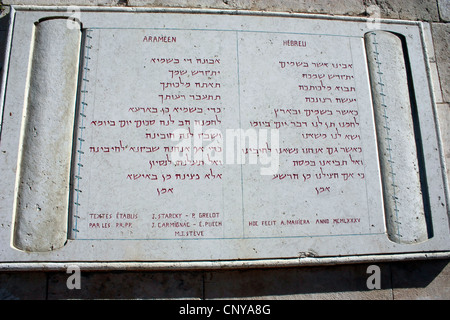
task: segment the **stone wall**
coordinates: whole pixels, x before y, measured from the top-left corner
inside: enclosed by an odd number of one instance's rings
[[[450,260],[426,260],[379,263],[382,278],[380,290],[369,290],[366,285],[368,264],[270,269],[135,272],[129,271],[107,272],[81,272],[81,290],[68,290],[66,284],[68,275],[63,272],[0,272],[0,299],[64,299],[69,298],[142,299],[177,298],[200,299],[234,298],[239,299],[440,299],[450,299]],[[450,163],[450,65],[448,48],[450,44],[450,0],[351,0],[347,1],[307,0],[260,0],[202,0],[63,0],[3,0],[3,10],[10,4],[39,5],[120,6],[130,6],[201,8],[308,13],[353,16],[373,16],[375,11],[382,18],[414,20],[424,21],[432,34],[434,51],[429,53],[435,67],[433,74],[439,121],[447,162]],[[6,36],[7,24],[3,18],[0,22],[0,35]]]

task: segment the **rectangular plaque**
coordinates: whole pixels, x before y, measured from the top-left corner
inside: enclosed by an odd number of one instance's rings
[[[447,256],[450,248],[446,185],[424,39],[424,28],[420,22],[384,21],[375,27],[368,20],[296,15],[200,11],[195,16],[179,10],[161,13],[149,9],[138,12],[82,12],[75,21],[44,11],[25,11],[16,6],[1,138],[2,199],[0,209],[2,262],[64,263],[69,261],[147,263],[147,268],[163,263],[213,265],[238,265],[251,260],[257,265],[307,262],[368,260],[378,257],[393,259],[404,257]],[[79,57],[76,62],[67,63],[69,56]],[[78,85],[70,84],[75,75]]]
[[[377,210],[376,201],[380,199],[371,105],[367,85],[361,90],[366,95],[357,92],[355,74],[363,72],[366,63],[355,64],[352,56],[364,51],[360,38],[290,33],[250,32],[220,30],[88,29],[81,97],[82,115],[78,123],[78,142],[74,179],[76,204],[73,221],[72,235],[74,239],[208,239],[293,237],[383,233],[383,219],[370,222],[370,211]],[[362,138],[361,126],[367,129]],[[124,45],[134,50],[123,50]],[[118,75],[127,81],[118,81]]]

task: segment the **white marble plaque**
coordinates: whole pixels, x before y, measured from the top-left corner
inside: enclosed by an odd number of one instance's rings
[[[143,12],[81,12],[79,25],[61,18],[46,21],[56,29],[78,27],[81,32],[79,67],[60,67],[64,74],[78,74],[78,88],[69,92],[63,78],[59,82],[65,95],[76,95],[75,118],[65,124],[52,111],[45,121],[29,111],[34,98],[27,92],[34,90],[28,76],[35,69],[26,63],[36,52],[33,24],[51,15],[44,11],[22,11],[19,7],[14,16],[15,22],[3,123],[1,145],[2,191],[0,218],[6,227],[0,228],[4,261],[85,262],[139,261],[206,262],[253,260],[263,264],[265,259],[292,259],[298,263],[306,256],[315,259],[345,257],[349,261],[373,255],[388,257],[429,254],[446,255],[449,249],[449,230],[446,189],[423,39],[421,23],[384,21],[377,30],[363,19],[339,19],[302,15],[231,15],[226,12],[202,12],[192,15],[176,11],[169,13]],[[37,177],[40,165],[55,185],[70,189],[70,197],[33,190],[33,184],[22,182],[20,171],[30,166],[18,145],[28,134],[29,122],[42,129],[54,123],[70,130],[55,130],[42,138],[48,143],[32,160]],[[16,239],[46,242],[41,233],[67,232],[67,240],[61,248],[43,245],[26,247],[16,245]],[[64,149],[72,147],[71,170],[64,169],[58,143],[53,147],[51,141],[64,141]],[[62,212],[40,206],[39,199],[61,203]],[[49,229],[47,220],[51,213],[58,215],[54,230]],[[59,171],[70,173],[70,185],[63,180]],[[30,231],[16,227],[26,223],[36,226]],[[54,66],[61,62],[48,58],[48,63]],[[68,221],[68,226],[61,228],[61,221]],[[54,50],[49,39],[48,51]]]
[[[372,204],[380,199],[371,104],[365,87],[365,97],[357,92],[355,73],[363,73],[365,62],[352,57],[364,51],[360,39],[348,37],[286,33],[191,30],[120,29],[88,29],[82,87],[75,175],[75,208],[72,235],[73,239],[178,239],[291,237],[383,233],[383,219],[370,219],[370,212],[378,209]],[[118,81],[118,75],[128,81]]]

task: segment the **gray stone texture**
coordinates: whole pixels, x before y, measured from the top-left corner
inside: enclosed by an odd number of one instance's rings
[[[450,260],[432,260],[407,262],[379,263],[381,278],[381,289],[369,290],[366,285],[368,264],[346,265],[319,267],[286,268],[239,270],[228,270],[135,272],[129,271],[103,272],[81,272],[80,289],[67,289],[66,282],[70,274],[63,272],[5,272],[0,274],[0,300],[45,300],[74,299],[186,299],[193,300],[226,299],[249,300],[257,299],[268,300],[390,300],[450,300]]]
[[[435,50],[435,54],[441,86],[443,97],[443,102],[450,102],[450,60],[449,56],[450,36],[450,24],[444,23],[432,23],[432,32]]]
[[[47,297],[47,273],[31,272],[22,273],[18,272],[7,272],[5,273],[0,273],[0,300],[45,300]]]
[[[450,0],[438,0],[439,12],[441,20],[448,22],[450,21]]]
[[[51,6],[62,5],[67,6],[71,5],[76,6],[76,5],[81,6],[113,6],[122,5],[126,3],[126,1],[114,0],[77,0],[73,1],[67,0],[55,0],[51,1],[47,0],[5,0],[1,2],[6,5],[26,5],[45,6],[49,5]]]
[[[323,14],[344,15],[363,16],[368,14],[366,8],[372,5],[380,7],[381,17],[385,18],[418,20],[431,21],[439,21],[439,10],[436,0],[430,0],[415,1],[403,0],[340,0],[336,1],[330,0],[239,0],[214,0],[210,1],[192,0],[175,0],[171,1],[157,0],[60,0],[53,1],[44,0],[4,0],[3,4],[42,5],[77,5],[90,6],[94,5],[109,6],[133,6],[166,7],[199,8],[234,9],[244,10],[316,13]],[[445,15],[448,10],[446,11],[445,1],[440,1],[442,6],[441,15]]]
[[[69,290],[66,285],[67,278],[71,275],[63,273],[52,273],[48,274],[48,299],[52,300],[57,299],[166,299],[201,299],[203,295],[202,273],[196,272],[116,272],[112,273],[98,272],[88,272],[84,273],[81,269],[81,279],[80,281],[81,289],[75,289]]]
[[[447,177],[450,176],[450,104],[446,103],[437,104],[437,111],[438,115],[441,139],[443,146],[444,153],[446,164]]]

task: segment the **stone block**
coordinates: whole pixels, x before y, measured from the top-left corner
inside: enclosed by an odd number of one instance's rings
[[[447,177],[450,177],[450,104],[437,104],[437,108],[438,120],[440,128],[440,133],[443,146],[443,150],[446,163]]]
[[[432,30],[435,52],[436,61],[440,80],[443,97],[443,102],[450,102],[450,60],[448,52],[448,49],[450,45],[450,24],[436,23],[432,23]]]
[[[440,17],[443,21],[448,22],[450,21],[450,1],[448,0],[438,0],[438,4]]]
[[[262,270],[212,271],[205,275],[205,299],[277,299],[310,300],[319,299],[323,300],[356,299],[387,300],[392,299],[389,264],[380,264],[381,286],[379,290],[369,290],[366,283],[368,277],[367,270],[368,265],[358,265],[319,267],[274,269]]]
[[[450,267],[449,260],[438,260],[436,261],[420,261],[404,263],[405,262],[395,263],[391,263],[393,296],[395,300],[450,300]]]
[[[45,300],[47,295],[47,273],[31,272],[4,272],[0,274],[0,300]]]
[[[202,277],[201,273],[189,272],[115,272],[108,273],[104,272],[84,272],[81,268],[80,273],[80,289],[68,289],[66,282],[70,275],[63,272],[49,274],[48,291],[48,300],[61,299],[201,299],[203,294]]]
[[[16,8],[2,130],[0,165],[2,179],[0,251],[3,260],[36,267],[48,262],[62,266],[69,261],[82,261],[95,266],[116,262],[172,267],[258,263],[262,266],[330,261],[369,261],[373,255],[400,260],[399,252],[413,256],[449,249],[449,232],[439,150],[430,96],[421,25],[413,22],[384,23],[377,29],[366,19],[270,15],[212,14],[208,11],[194,15],[175,10],[170,13],[155,13],[153,9],[82,11],[79,18],[85,31],[65,17],[54,18],[54,11]]]

